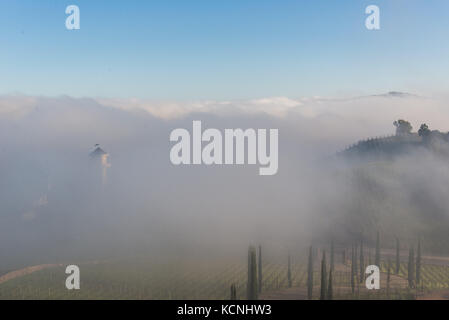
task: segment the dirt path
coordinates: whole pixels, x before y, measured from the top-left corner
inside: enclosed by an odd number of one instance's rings
[[[39,265],[27,267],[13,271],[7,273],[1,276],[0,277],[0,284],[10,280],[30,274],[44,269],[52,268],[62,266],[62,264],[41,264],[43,265]]]
[[[0,277],[0,284],[1,284],[10,280],[30,274],[31,274],[38,271],[51,268],[67,266],[68,264],[58,263],[60,264],[44,264],[32,266],[27,267],[9,272],[1,276]],[[74,263],[79,266],[80,266],[88,264],[98,264],[103,263],[109,261],[107,260],[94,260],[96,261],[91,261],[79,263]]]

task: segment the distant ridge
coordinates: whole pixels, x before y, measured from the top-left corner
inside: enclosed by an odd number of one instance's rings
[[[396,91],[389,91],[389,92],[378,94],[369,94],[357,96],[340,98],[320,98],[316,100],[318,101],[352,101],[373,98],[419,98],[424,99],[427,97],[416,94],[406,92]]]
[[[399,98],[406,97],[418,97],[418,95],[413,94],[405,92],[395,91],[389,91],[389,92],[381,94],[373,95],[371,96],[380,97],[395,97]]]

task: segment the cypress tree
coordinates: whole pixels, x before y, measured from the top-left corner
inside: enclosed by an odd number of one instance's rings
[[[323,255],[321,263],[321,285],[320,300],[325,300],[327,296],[326,294],[327,286],[327,278],[326,263],[326,259],[325,250],[323,250]]]
[[[230,289],[231,293],[230,296],[230,300],[237,300],[236,288],[235,284],[232,284]]]
[[[380,269],[380,235],[378,230],[377,234],[376,243],[375,260],[375,265],[379,267]]]
[[[354,272],[355,282],[358,283],[358,271],[359,273],[358,266],[358,247],[357,242],[354,247]]]
[[[391,269],[391,261],[389,257],[388,256],[387,269],[388,267],[387,274],[387,296],[389,299],[390,293],[390,285]]]
[[[309,300],[312,299],[313,289],[313,252],[312,247],[311,245],[309,249],[308,268],[308,277],[307,282],[308,294],[308,298]]]
[[[408,270],[408,280],[409,286],[410,288],[414,288],[415,272],[415,271],[414,250],[412,246],[409,250]]]
[[[351,277],[350,282],[351,280],[351,286],[352,292],[354,295],[355,289],[355,280],[354,263],[355,258],[354,253],[354,246],[352,246],[351,257]]]
[[[250,300],[257,300],[258,295],[257,286],[257,276],[256,255],[256,251],[254,247],[249,247],[248,254],[248,270],[247,291],[247,299]]]
[[[400,243],[398,238],[396,238],[396,272],[394,273],[399,274],[400,268]]]
[[[327,299],[329,300],[333,300],[333,277],[332,279],[333,270],[331,269],[329,273],[329,277],[327,293]]]
[[[292,286],[291,269],[291,262],[290,255],[288,255],[288,268],[287,272],[288,286],[290,289]]]
[[[334,270],[334,243],[335,242],[331,241],[330,260],[330,270]]]
[[[364,256],[363,247],[363,240],[361,240],[360,251],[360,282],[361,284],[364,280],[365,266]]]
[[[421,242],[419,238],[418,240],[418,244],[416,262],[416,285],[418,286],[420,282],[421,272]]]
[[[261,245],[259,245],[258,265],[258,292],[261,293],[262,291],[262,254]]]

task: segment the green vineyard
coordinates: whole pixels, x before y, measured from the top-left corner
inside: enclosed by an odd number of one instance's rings
[[[246,287],[248,267],[245,260],[232,262],[222,261],[169,261],[162,263],[144,259],[138,259],[131,261],[121,261],[80,264],[81,276],[81,290],[67,290],[65,286],[66,274],[63,266],[52,267],[0,283],[0,299],[172,299],[177,300],[212,299],[225,300],[230,298],[230,287],[235,283],[237,299],[246,299]],[[351,289],[350,263],[336,262],[333,277],[334,299],[414,299],[431,291],[449,289],[449,266],[443,265],[423,264],[421,268],[421,282],[413,289],[408,288],[407,279],[407,264],[401,262],[399,274],[391,273],[390,287],[386,288],[387,263],[382,259],[381,266],[381,290],[366,290],[364,282],[356,281],[354,294]],[[304,256],[292,256],[291,271],[292,288],[288,288],[287,261],[271,260],[263,261],[263,274],[261,299],[269,299],[276,298],[278,293],[288,292],[296,299],[307,299],[307,261]],[[319,299],[320,283],[319,263],[315,260],[313,276],[313,299]]]

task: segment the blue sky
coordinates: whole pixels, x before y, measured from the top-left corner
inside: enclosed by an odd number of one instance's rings
[[[428,93],[446,92],[449,86],[449,0],[338,0],[298,0],[294,1],[278,0],[210,0],[206,1],[186,0],[143,1],[63,0],[1,0],[0,8],[0,94],[15,93],[52,96],[65,94],[77,97],[130,97],[171,100],[214,99],[241,99],[274,96],[330,96],[378,93],[394,90]],[[369,31],[364,27],[365,9],[371,3],[381,8],[381,31]],[[81,13],[81,30],[69,31],[65,28],[65,7],[71,4],[79,5]]]

